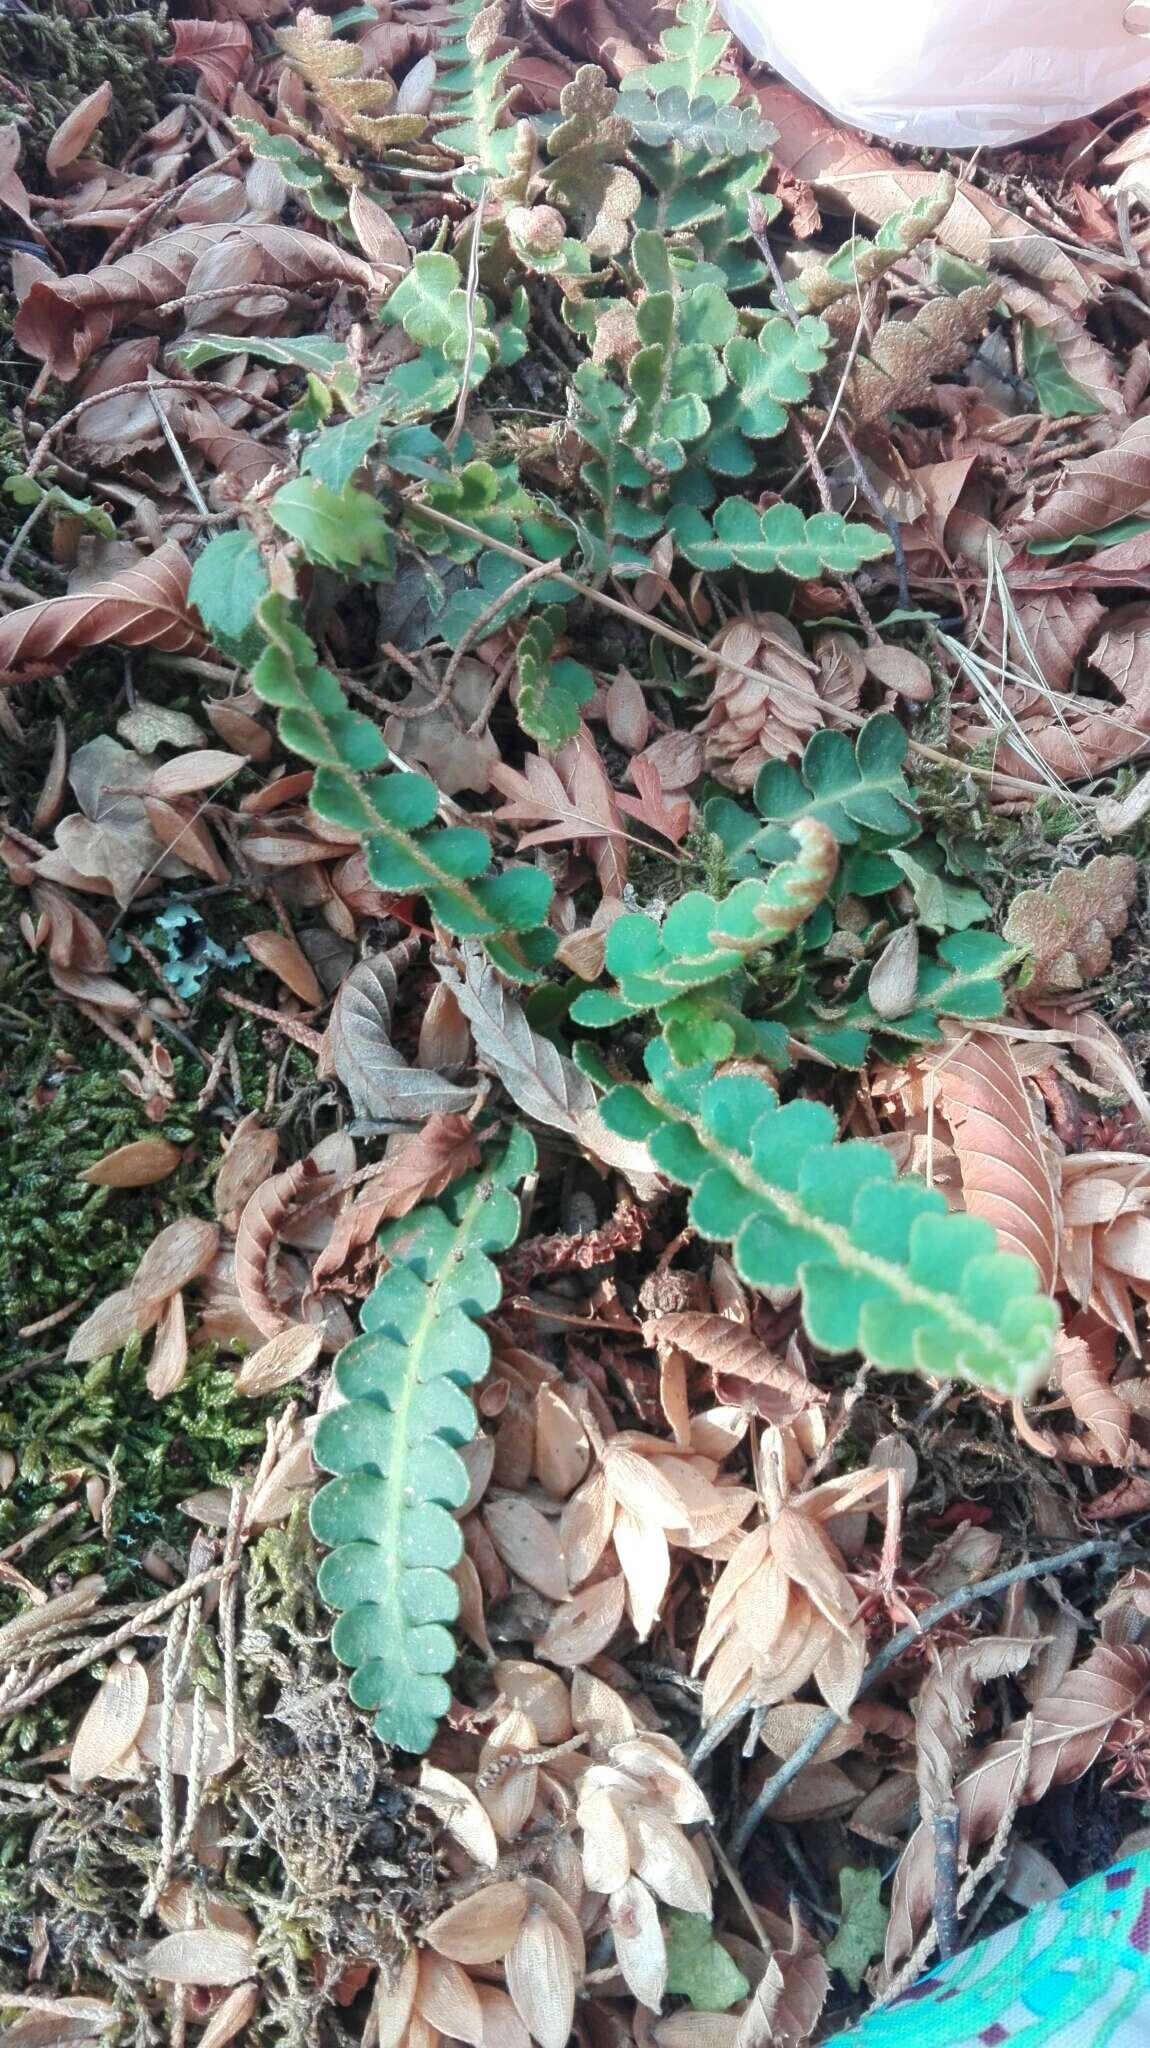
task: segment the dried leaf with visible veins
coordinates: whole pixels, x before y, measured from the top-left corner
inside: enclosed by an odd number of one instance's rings
[[[1035,1640],[990,1636],[940,1650],[914,1703],[918,1780],[922,1813],[928,1818],[945,1806],[951,1797],[955,1770],[968,1740],[976,1690],[993,1679],[1020,1673],[1035,1652]]]
[[[1058,1268],[1059,1204],[1049,1149],[1041,1137],[1031,1100],[1008,1041],[983,1032],[964,1033],[950,1023],[945,1028],[948,1046],[929,1066],[930,1085],[950,1127],[961,1175],[963,1205],[969,1214],[984,1218],[996,1228],[1002,1249],[1030,1257],[1044,1291],[1052,1293]]]
[[[57,673],[81,651],[108,641],[167,653],[200,654],[205,644],[203,634],[186,601],[191,567],[178,544],[169,540],[149,558],[76,594],[43,600],[11,612],[0,622],[0,684],[20,683]]]
[[[13,332],[20,347],[47,365],[54,375],[66,382],[75,376],[84,361],[109,338],[118,320],[135,319],[153,307],[180,298],[199,256],[232,231],[231,223],[181,227],[112,263],[61,279],[51,276],[35,280],[20,306]]]
[[[1025,984],[1029,992],[1040,995],[1075,990],[1104,973],[1111,961],[1111,941],[1125,929],[1137,888],[1139,867],[1129,854],[1097,855],[1084,870],[1064,868],[1045,889],[1024,891],[1013,899],[1002,933],[1008,942],[1026,947],[1030,957]]]
[[[819,1404],[822,1397],[797,1367],[786,1362],[741,1324],[722,1315],[685,1311],[659,1317],[643,1327],[644,1340],[649,1343],[670,1343],[712,1369],[716,1399],[725,1405],[738,1405],[745,1397],[770,1421],[783,1424],[805,1409]]]
[[[129,1662],[115,1662],[82,1718],[72,1744],[69,1767],[72,1784],[78,1786],[100,1777],[117,1775],[116,1767],[123,1763],[136,1743],[148,1704],[148,1681],[146,1667],[133,1657]]]
[[[187,64],[198,70],[206,95],[226,107],[235,86],[244,75],[252,58],[252,43],[249,31],[242,21],[176,19],[171,23],[173,54],[162,59],[165,64]]]
[[[292,1319],[273,1299],[270,1282],[279,1235],[297,1195],[308,1181],[314,1182],[313,1195],[323,1191],[314,1161],[305,1157],[263,1183],[249,1198],[240,1219],[235,1243],[235,1282],[242,1308],[266,1339],[291,1326]]]
[[[1132,420],[1107,449],[1066,463],[1057,486],[1036,511],[1016,522],[1014,537],[1027,543],[1069,538],[1079,533],[1094,533],[1115,522],[1141,513],[1150,501],[1150,417]]]
[[[1132,1296],[1150,1300],[1150,1161],[1142,1154],[1099,1152],[1069,1154],[1062,1166],[1062,1239],[1059,1282],[1075,1299],[1125,1335],[1133,1350],[1141,1355],[1141,1343],[1134,1320]]]
[[[704,742],[706,767],[728,786],[740,791],[751,790],[761,767],[769,760],[800,756],[809,737],[826,723],[816,681],[818,670],[806,655],[798,631],[784,617],[771,613],[749,613],[727,621],[710,644],[713,651],[762,674],[749,677],[732,669],[718,668],[699,730]],[[857,702],[862,681],[861,663],[849,708]]]
[[[1020,1783],[1025,1723],[1016,1723],[984,1751],[956,1790],[960,1821],[960,1869],[974,1847],[992,1835],[1011,1799],[1031,1805],[1052,1787],[1078,1780],[1098,1758],[1117,1724],[1143,1713],[1150,1688],[1150,1649],[1128,1645],[1117,1649],[1098,1644],[1083,1664],[1069,1674],[1057,1691],[1035,1704],[1029,1762]],[[933,1909],[934,1845],[930,1828],[920,1824],[904,1852],[895,1876],[885,1960],[888,1971],[897,1969],[912,1950]]]
[[[361,960],[344,980],[335,999],[329,1029],[329,1057],[334,1071],[349,1093],[357,1117],[387,1123],[420,1122],[434,1114],[464,1111],[474,1098],[474,1090],[449,1081],[426,1067],[410,1065],[391,1041],[391,1017],[399,986],[395,969],[385,953]]]

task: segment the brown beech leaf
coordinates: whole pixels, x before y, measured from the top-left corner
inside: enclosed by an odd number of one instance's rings
[[[245,1313],[267,1339],[290,1327],[291,1319],[272,1297],[270,1279],[280,1231],[298,1194],[308,1182],[314,1182],[313,1193],[321,1192],[316,1166],[310,1158],[300,1159],[265,1182],[250,1195],[237,1227],[235,1250],[235,1277],[237,1292]]]
[[[185,602],[191,568],[179,545],[169,540],[151,556],[77,594],[43,600],[8,613],[0,622],[0,684],[19,683],[58,673],[82,650],[108,641],[151,648],[158,652],[199,654],[205,645],[203,634]]]
[[[20,308],[14,330],[19,345],[46,365],[66,382],[109,337],[118,321],[141,318],[159,307],[186,299],[185,325],[226,324],[221,297],[192,304],[197,295],[234,287],[238,298],[258,286],[292,290],[343,282],[374,290],[377,276],[361,258],[305,230],[269,224],[226,223],[181,227],[108,265],[62,279],[34,283]]]
[[[316,1361],[323,1344],[323,1330],[318,1325],[288,1325],[243,1361],[235,1377],[235,1391],[251,1397],[263,1397],[303,1376]]]
[[[80,1172],[77,1178],[90,1184],[115,1188],[133,1188],[151,1185],[169,1176],[179,1165],[183,1156],[180,1148],[171,1141],[157,1136],[130,1142],[115,1149]]]
[[[940,1650],[915,1701],[917,1771],[922,1813],[928,1818],[943,1808],[951,1796],[955,1771],[970,1734],[970,1722],[977,1689],[991,1680],[1020,1672],[1034,1655],[1035,1640],[986,1637]]]
[[[263,1124],[257,1112],[252,1112],[240,1120],[232,1134],[215,1179],[214,1204],[216,1214],[223,1220],[242,1210],[249,1198],[268,1178],[275,1166],[279,1143],[277,1133]]]
[[[199,256],[232,230],[230,223],[181,227],[112,263],[60,279],[54,276],[35,280],[20,306],[14,330],[19,346],[48,366],[54,375],[68,382],[86,360],[107,341],[118,321],[136,318],[149,309],[181,297]]]
[[[385,1162],[352,1204],[338,1215],[329,1241],[321,1251],[312,1270],[314,1285],[338,1272],[358,1249],[372,1241],[382,1221],[405,1215],[419,1203],[443,1192],[459,1175],[480,1163],[480,1153],[469,1118],[456,1114],[433,1114],[418,1131],[393,1134]]]
[[[983,1032],[961,1033],[956,1026],[947,1025],[948,1047],[928,1067],[934,1094],[950,1125],[961,1174],[963,1204],[969,1214],[982,1217],[995,1226],[1002,1249],[1028,1256],[1036,1268],[1042,1289],[1052,1292],[1058,1268],[1059,1204],[1050,1155],[1040,1136],[1035,1112],[1008,1041]]]
[[[645,1341],[674,1344],[713,1370],[716,1397],[726,1405],[738,1405],[746,1394],[760,1413],[759,1396],[764,1397],[769,1407],[769,1420],[782,1424],[820,1401],[820,1396],[804,1375],[759,1340],[747,1327],[721,1315],[686,1311],[658,1317],[644,1327]]]
[[[187,64],[198,70],[206,95],[226,107],[233,89],[245,73],[252,57],[251,35],[242,21],[175,19],[170,25],[173,38],[173,53],[161,60],[166,64]]]
[[[83,1716],[73,1741],[69,1764],[72,1783],[78,1786],[115,1772],[136,1743],[148,1704],[148,1683],[146,1667],[133,1657],[129,1662],[115,1662]]]
[[[1095,1762],[1116,1722],[1143,1712],[1150,1687],[1150,1649],[1131,1645],[1112,1648],[1099,1643],[1053,1694],[1036,1702],[1029,1762],[1022,1778],[1024,1723],[1014,1723],[1000,1739],[989,1745],[957,1787],[962,1861],[993,1833],[1011,1799],[1030,1805],[1054,1786],[1079,1779]],[[895,1876],[885,1958],[888,1970],[896,1970],[912,1950],[933,1909],[934,1843],[930,1828],[920,1824],[904,1852]]]
[[[1105,972],[1111,961],[1111,941],[1125,929],[1138,886],[1138,866],[1132,855],[1098,855],[1083,869],[1063,868],[1045,888],[1025,891],[1014,897],[1002,933],[1011,944],[1025,946],[1030,957],[1024,986],[1034,995],[1057,994],[1079,989]]]
[[[296,941],[278,930],[269,930],[243,934],[243,942],[254,959],[273,973],[304,1003],[313,1007],[323,1003],[323,992],[309,960]]]
[[[106,80],[74,107],[57,128],[48,143],[45,155],[46,168],[52,177],[82,154],[111,108],[113,101],[112,85]]]
[[[328,1039],[331,1067],[348,1091],[356,1117],[382,1123],[421,1122],[430,1115],[464,1111],[474,1099],[474,1089],[464,1087],[425,1067],[410,1065],[391,1041],[391,1018],[398,987],[395,968],[384,953],[362,960],[343,981],[333,1006]]]
[[[568,1667],[590,1663],[608,1646],[621,1624],[626,1602],[626,1582],[620,1573],[580,1590],[572,1599],[556,1610],[539,1645],[540,1654],[557,1665]]]
[[[1115,1368],[1114,1346],[1108,1329],[1096,1327],[1093,1332],[1077,1334],[1071,1329],[1060,1332],[1056,1340],[1055,1359],[1059,1384],[1075,1416],[1098,1445],[1106,1461],[1120,1468],[1130,1460],[1132,1448],[1132,1409],[1122,1397],[1121,1386],[1112,1386],[1111,1377]],[[1084,1316],[1075,1321],[1089,1322]]]
[[[1031,514],[1016,521],[1015,536],[1025,543],[1069,538],[1081,532],[1093,533],[1122,519],[1140,514],[1150,502],[1150,417],[1143,417],[1128,424],[1109,448],[1066,462],[1054,490]]]

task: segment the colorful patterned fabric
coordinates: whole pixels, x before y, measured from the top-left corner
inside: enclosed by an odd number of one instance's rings
[[[939,1966],[838,2041],[846,2048],[1008,2048],[1150,2048],[1150,1853],[1135,1854]]]

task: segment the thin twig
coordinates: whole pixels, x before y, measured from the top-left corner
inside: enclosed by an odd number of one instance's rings
[[[895,561],[900,607],[908,612],[912,607],[907,560],[898,521],[885,503],[866,470],[861,458],[845,427],[840,420],[835,427],[836,434],[851,464],[860,491],[870,508],[882,523],[891,541]]]
[[[150,402],[161,431],[197,511],[204,518],[211,518],[210,510],[191,471],[186,458],[171,424],[159,403],[156,392],[152,389],[149,393]]]
[[[959,1811],[953,1797],[931,1815],[931,1827],[934,1849],[934,1879],[933,1912],[940,1956],[944,1960],[957,1953],[960,1942],[960,1927],[958,1905],[959,1876],[958,1865],[959,1843]]]
[[[962,1587],[936,1602],[920,1616],[897,1633],[867,1665],[855,1697],[860,1699],[904,1652],[945,1618],[978,1600],[993,1597],[1018,1582],[1064,1571],[1094,1555],[1115,1555],[1121,1545],[1112,1539],[1091,1539],[1054,1556],[1029,1560],[972,1586]],[[837,1710],[829,1707],[814,1725],[805,1740],[765,1783],[735,1831],[731,1854],[739,1861],[762,1819],[841,1722]],[[689,1759],[693,1770],[715,1746],[708,1731]],[[728,1718],[730,1726],[737,1725],[747,1710],[746,1702]]]
[[[214,1565],[140,1609],[114,1633],[87,1644],[83,1650],[40,1676],[22,1692],[0,1706],[0,1722],[25,1711],[61,1684],[140,1635],[151,1633],[153,1624],[176,1607],[197,1596],[208,1586],[219,1583],[238,1568],[238,1559],[234,1565]]]

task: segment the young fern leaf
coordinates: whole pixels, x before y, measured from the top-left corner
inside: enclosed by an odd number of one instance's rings
[[[476,199],[484,178],[507,170],[515,139],[514,126],[500,127],[500,120],[511,94],[502,88],[503,75],[515,52],[513,45],[501,56],[488,55],[503,34],[502,9],[496,0],[451,0],[448,27],[442,32],[438,52],[437,97],[448,101],[440,110],[434,140],[444,149],[464,159],[469,167],[455,183],[463,195]]]
[[[720,839],[737,873],[754,872],[756,859],[767,864],[785,858],[795,826],[804,819],[824,823],[841,847],[854,847],[864,838],[881,847],[897,846],[914,837],[919,829],[914,794],[903,773],[909,749],[905,728],[890,713],[877,713],[864,723],[853,746],[846,734],[824,729],[811,737],[799,768],[782,761],[767,762],[756,780],[753,797],[764,824],[729,797],[712,798],[704,808],[705,824]]]
[[[472,827],[437,827],[438,793],[429,778],[410,772],[375,772],[385,768],[389,751],[375,723],[350,709],[336,676],[319,665],[310,639],[292,620],[286,599],[274,592],[259,605],[256,619],[267,643],[251,675],[257,694],[280,711],[279,730],[285,745],[316,766],[310,804],[320,817],[358,835],[364,841],[369,872],[379,888],[399,894],[422,893],[436,919],[453,935],[483,939],[493,961],[512,976],[523,980],[552,956],[555,940],[542,925],[550,905],[552,883],[539,869],[517,866],[489,876],[492,848],[486,834]]]
[[[490,1343],[477,1320],[497,1307],[502,1283],[492,1256],[515,1243],[521,1217],[513,1186],[534,1161],[532,1141],[521,1131],[491,1170],[462,1180],[438,1203],[425,1204],[386,1230],[379,1241],[389,1267],[362,1309],[362,1333],[342,1350],[334,1374],[344,1403],[323,1415],[313,1446],[318,1464],[337,1476],[321,1489],[311,1507],[311,1525],[318,1542],[331,1547],[317,1577],[321,1597],[340,1614],[332,1633],[333,1652],[353,1671],[348,1690],[355,1705],[374,1711],[380,1739],[417,1754],[427,1750],[451,1698],[445,1676],[457,1659],[449,1625],[459,1613],[459,1591],[450,1574],[462,1555],[462,1536],[454,1514],[467,1498],[470,1478],[456,1448],[475,1436],[476,1416],[469,1390],[486,1376]]]
[[[814,1344],[830,1353],[858,1352],[882,1369],[967,1379],[1011,1395],[1025,1394],[1047,1371],[1059,1317],[1056,1302],[1038,1292],[1037,1272],[1028,1259],[998,1251],[994,1228],[977,1217],[948,1213],[943,1195],[912,1179],[897,1180],[891,1155],[869,1141],[835,1142],[836,1120],[826,1105],[801,1099],[782,1107],[770,1086],[751,1075],[716,1076],[712,1064],[679,1069],[661,1040],[647,1048],[648,1087],[615,1087],[600,1104],[604,1120],[616,1133],[647,1142],[658,1169],[691,1188],[690,1221],[703,1238],[732,1243],[736,1270],[753,1288],[801,1288],[804,1323]]]
[[[518,643],[516,654],[518,677],[517,718],[522,730],[550,751],[555,751],[578,733],[581,707],[594,695],[594,676],[582,663],[565,656],[552,660],[554,649],[565,624],[565,610],[560,606],[550,606],[529,623]]]
[[[837,869],[837,846],[832,833],[819,823],[803,821],[795,829],[799,856],[777,868],[767,881],[742,881],[721,902],[701,892],[690,892],[674,904],[661,927],[641,912],[622,916],[613,923],[607,937],[605,963],[617,982],[617,993],[591,990],[578,997],[570,1012],[575,1022],[602,1029],[652,1009],[676,1060],[689,1065],[701,1058],[722,1059],[734,1051],[758,1051],[755,1028],[740,1015],[741,962],[782,941],[808,918],[830,889]]]
[[[788,297],[800,313],[818,313],[844,297],[855,295],[861,285],[872,282],[913,250],[939,226],[954,202],[956,185],[949,173],[942,173],[934,192],[923,195],[904,211],[890,215],[872,239],[856,235],[845,242],[831,257],[804,266],[798,277],[787,283]]]

